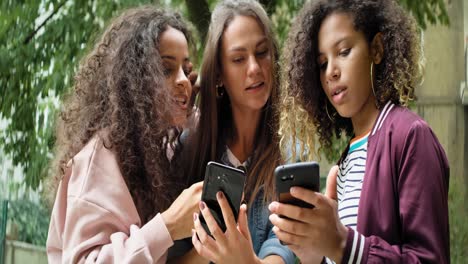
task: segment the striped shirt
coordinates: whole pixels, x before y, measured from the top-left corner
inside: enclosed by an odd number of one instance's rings
[[[339,171],[337,181],[338,213],[341,221],[344,225],[356,230],[359,201],[360,199],[365,170],[367,154],[367,142],[370,131],[364,135],[355,138],[351,140],[349,150],[347,156],[339,166]]]

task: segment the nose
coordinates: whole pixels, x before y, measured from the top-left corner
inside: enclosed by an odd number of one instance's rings
[[[248,64],[248,71],[247,73],[249,77],[253,77],[258,74],[261,70],[261,69],[256,57],[255,56],[251,56],[249,59]]]
[[[183,67],[180,67],[175,82],[175,84],[178,90],[180,90],[182,89],[186,91],[188,96],[190,97],[191,93],[191,89],[192,89],[190,81],[182,68]]]
[[[338,80],[341,74],[339,68],[337,64],[331,61],[329,61],[327,66],[328,66],[326,70],[326,77],[327,83],[333,81]]]

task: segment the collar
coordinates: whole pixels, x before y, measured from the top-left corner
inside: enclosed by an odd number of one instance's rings
[[[394,107],[395,105],[390,101],[388,102],[387,102],[383,109],[380,112],[375,123],[373,128],[372,128],[370,136],[373,136],[377,131],[381,129],[382,125],[390,112]]]

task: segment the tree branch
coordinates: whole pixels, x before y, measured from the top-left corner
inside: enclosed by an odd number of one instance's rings
[[[24,44],[28,44],[31,40],[37,33],[41,28],[45,26],[45,25],[59,10],[65,3],[67,1],[64,1],[59,4],[59,5],[55,7],[53,11],[39,26],[26,37],[23,43]]]
[[[277,0],[261,0],[259,1],[265,9],[267,11],[268,15],[272,15],[272,14],[275,10],[275,8],[278,2]]]
[[[200,39],[203,44],[208,30],[210,19],[211,13],[209,9],[209,6],[206,0],[185,0],[188,12],[189,20],[194,24],[198,31],[201,39]]]

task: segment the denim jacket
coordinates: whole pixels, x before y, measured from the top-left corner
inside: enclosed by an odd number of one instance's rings
[[[272,230],[273,226],[269,220],[269,215],[270,213],[267,207],[268,205],[263,202],[263,189],[260,190],[248,211],[248,223],[254,251],[259,258],[262,259],[270,255],[277,255],[281,257],[286,264],[291,264],[295,263],[295,257],[292,251],[286,246],[282,245]],[[223,154],[221,158],[221,163],[232,167],[236,167],[227,153],[228,149]],[[250,158],[244,164],[240,164],[245,168],[248,168],[250,164]]]

